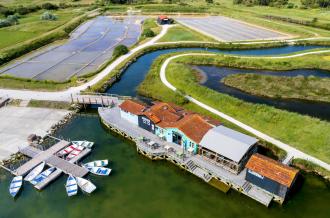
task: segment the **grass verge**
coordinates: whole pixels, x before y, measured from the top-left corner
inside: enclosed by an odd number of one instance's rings
[[[51,101],[40,100],[36,100],[32,99],[28,104],[28,107],[32,107],[47,108],[60,109],[67,110],[72,110],[71,103],[67,102]]]
[[[192,75],[192,70],[184,64],[176,63],[171,62],[167,71],[167,79],[182,92],[186,93],[208,105],[217,109],[263,132],[295,147],[326,162],[330,162],[330,139],[329,135],[330,127],[330,123],[307,116],[281,110],[265,105],[248,103],[225,94],[220,93],[199,85],[196,78]],[[165,55],[158,58],[154,63],[152,68],[146,77],[145,81],[141,84],[138,90],[140,94],[157,99],[177,103],[184,101],[161,83],[159,76],[159,67],[164,60],[171,55]],[[194,63],[193,58],[190,57],[190,61]],[[185,62],[188,62],[187,57]]]

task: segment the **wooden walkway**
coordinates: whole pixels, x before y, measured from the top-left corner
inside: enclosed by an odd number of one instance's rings
[[[245,177],[246,170],[244,170],[238,175],[231,173],[223,168],[207,160],[199,155],[193,155],[185,154],[184,158],[177,156],[177,152],[183,149],[176,144],[167,142],[162,140],[154,134],[139,127],[131,124],[127,121],[122,119],[120,116],[120,112],[118,106],[113,108],[99,108],[98,111],[101,118],[102,122],[112,130],[123,136],[136,142],[136,144],[138,151],[152,159],[165,159],[170,161],[192,173],[207,182],[208,182],[213,178],[225,184],[227,184],[232,188],[267,206],[270,204],[274,196],[271,194],[251,184],[251,188],[246,191],[243,187],[246,182]],[[142,136],[159,144],[161,146],[156,149],[152,149],[147,145],[137,139]],[[175,150],[174,152],[170,152],[165,149],[166,144]]]
[[[62,140],[56,144],[51,147],[45,151],[40,151],[42,150],[36,151],[39,150],[33,147],[29,146],[25,148],[20,150],[20,152],[27,156],[31,157],[32,159],[24,164],[14,171],[14,174],[18,176],[22,176],[26,174],[31,170],[42,162],[47,160],[50,157],[70,144],[69,142]]]
[[[68,146],[70,143],[66,141],[62,140],[56,144],[48,149],[44,151],[42,151],[34,147],[29,146],[19,151],[23,154],[32,158],[32,159],[24,164],[14,171],[14,175],[20,175],[22,176],[26,174],[31,170],[42,162],[44,162],[50,166],[55,167],[60,170],[67,174],[70,174],[76,177],[81,177],[85,176],[88,172],[88,170],[75,164],[74,163],[91,152],[91,149],[86,149],[77,156],[71,160],[67,161],[63,159],[56,156],[55,154],[59,151]]]

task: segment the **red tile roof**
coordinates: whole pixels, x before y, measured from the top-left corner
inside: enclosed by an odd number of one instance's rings
[[[120,105],[119,106],[122,110],[127,111],[133,114],[138,115],[142,115],[144,110],[146,106],[142,103],[132,100],[126,100]]]
[[[277,161],[262,155],[258,154],[253,154],[246,165],[246,168],[251,170],[259,174],[279,183],[287,187],[291,187],[292,184],[295,178],[299,171],[296,169],[283,164]]]
[[[158,18],[162,20],[164,19],[168,19],[169,18],[165,15],[160,15]]]
[[[131,100],[127,100],[119,106],[124,110],[137,115],[144,115],[154,122],[158,126],[162,128],[176,128],[183,132],[186,136],[195,142],[199,144],[204,135],[214,126],[220,125],[220,122],[211,118],[207,117],[188,111],[184,110],[183,108],[171,103],[158,102],[154,102],[152,106],[148,107],[140,103]]]

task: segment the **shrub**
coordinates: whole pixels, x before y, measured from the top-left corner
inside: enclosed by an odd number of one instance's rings
[[[55,15],[47,11],[45,12],[41,15],[41,20],[57,20],[58,17]]]
[[[125,45],[120,45],[116,46],[113,52],[113,56],[112,54],[113,57],[118,57],[122,55],[127,54],[129,50],[128,49]]]
[[[144,28],[142,35],[144,37],[154,37],[155,35],[155,33],[149,28],[145,29]]]
[[[51,10],[57,10],[59,7],[57,5],[47,2],[45,4],[44,2],[41,6],[42,9]]]

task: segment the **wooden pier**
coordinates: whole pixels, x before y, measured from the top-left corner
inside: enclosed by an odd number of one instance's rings
[[[60,176],[62,172],[73,175],[75,177],[82,177],[89,173],[87,169],[82,167],[75,164],[76,163],[91,152],[91,149],[86,148],[78,155],[69,161],[63,159],[57,156],[56,157],[56,153],[61,150],[68,146],[71,143],[64,140],[60,140],[60,141],[48,149],[43,151],[37,148],[31,146],[27,146],[26,148],[20,150],[21,153],[31,158],[30,160],[12,172],[17,176],[23,176],[25,175],[42,162],[44,162],[48,165],[56,168],[55,172],[54,172],[42,182],[36,185],[35,187],[40,190],[47,186],[47,185]]]
[[[242,193],[268,207],[270,203],[275,196],[249,183],[245,179],[246,170],[244,170],[238,175],[231,173],[223,168],[210,162],[200,155],[192,155],[186,152],[182,157],[177,154],[183,149],[174,143],[167,142],[161,139],[154,134],[139,127],[131,124],[127,121],[122,119],[120,116],[120,112],[118,107],[113,107],[111,108],[99,108],[98,110],[101,120],[110,130],[122,135],[122,136],[135,142],[137,147],[137,151],[142,154],[153,160],[158,160],[165,159],[190,172],[208,183],[216,181]],[[146,143],[140,140],[138,140],[143,137],[153,141],[160,145],[158,148],[152,148]],[[169,151],[166,147],[170,147],[174,150]]]

